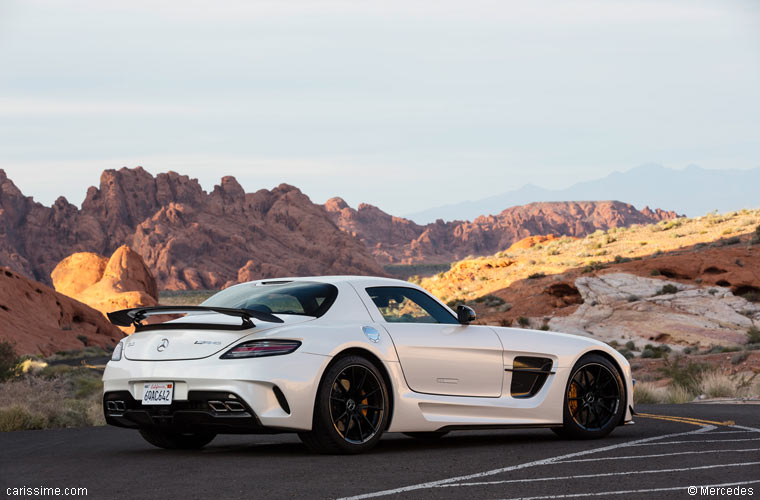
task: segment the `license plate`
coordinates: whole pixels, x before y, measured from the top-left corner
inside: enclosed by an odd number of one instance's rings
[[[174,386],[173,382],[152,382],[143,384],[142,405],[169,405],[172,403],[173,391]]]

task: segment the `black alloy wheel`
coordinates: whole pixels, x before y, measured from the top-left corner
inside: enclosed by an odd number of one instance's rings
[[[337,360],[326,372],[319,387],[311,432],[299,434],[303,442],[314,451],[322,453],[358,453],[368,450],[378,442],[387,426],[389,415],[389,398],[386,383],[382,375],[374,364],[365,358],[357,356],[348,356]]]
[[[380,382],[368,367],[361,365],[350,365],[343,370],[333,382],[330,397],[330,412],[333,425],[336,431],[348,442],[354,444],[361,444],[370,440],[378,431],[382,422],[385,409],[385,399]]]
[[[602,437],[612,431],[622,419],[625,408],[625,389],[619,370],[606,358],[595,354],[585,356],[576,364],[568,381],[564,400],[563,427],[553,430],[564,437],[587,439]]]

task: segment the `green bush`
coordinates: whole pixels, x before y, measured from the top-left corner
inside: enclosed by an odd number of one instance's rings
[[[678,292],[678,288],[674,285],[670,284],[666,284],[656,292],[656,295],[670,294],[674,294]]]
[[[760,331],[757,327],[753,326],[748,329],[747,334],[747,344],[756,344],[760,343]]]
[[[0,341],[0,381],[6,380],[13,376],[19,362],[19,358],[12,344],[6,341]]]
[[[545,277],[545,273],[541,272],[535,272],[537,273],[533,273],[528,276],[528,279],[539,279]]]
[[[664,366],[658,369],[664,376],[672,379],[672,385],[680,387],[684,389],[690,394],[697,395],[700,391],[703,374],[706,368],[705,364],[688,361],[685,365],[681,363],[683,358],[677,356],[672,362],[666,358]]]
[[[518,323],[521,327],[525,327],[529,326],[530,322],[528,318],[523,316],[520,316],[517,321],[518,321]]]

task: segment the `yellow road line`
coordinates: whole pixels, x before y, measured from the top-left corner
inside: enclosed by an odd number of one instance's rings
[[[634,416],[639,417],[670,421],[682,423],[686,423],[703,426],[711,425],[726,426],[730,426],[735,425],[735,421],[730,420],[721,422],[687,417],[671,416],[654,414],[638,413]]]

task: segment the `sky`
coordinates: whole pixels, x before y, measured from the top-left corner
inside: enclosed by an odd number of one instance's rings
[[[760,3],[750,0],[576,0],[543,1],[429,0],[402,1],[242,0],[210,1],[0,0],[0,166],[24,193],[49,206],[60,194],[78,205],[104,169],[142,166],[153,174],[173,170],[198,178],[207,191],[224,175],[234,175],[248,192],[290,182],[319,203],[339,195],[353,206],[365,201],[398,215],[448,203],[491,196],[531,183],[553,190],[653,161],[677,169],[693,164],[712,169],[760,167]]]

